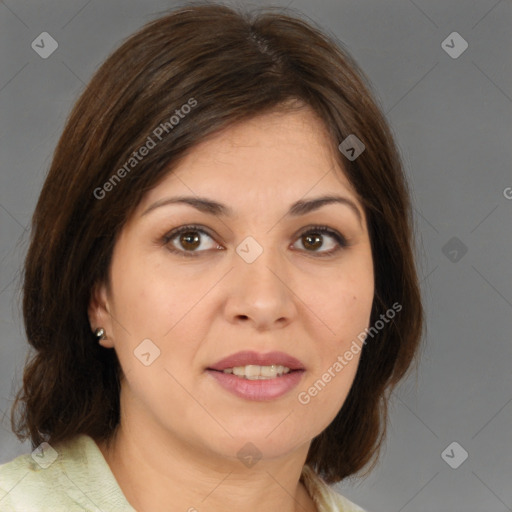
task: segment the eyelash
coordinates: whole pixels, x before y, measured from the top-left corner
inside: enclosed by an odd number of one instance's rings
[[[345,237],[336,231],[325,226],[309,226],[298,235],[297,240],[308,234],[316,234],[327,235],[333,238],[336,242],[337,246],[327,251],[318,252],[314,251],[305,251],[313,254],[317,257],[328,257],[333,255],[342,249],[346,248],[350,245]],[[162,244],[167,246],[168,250],[173,253],[181,255],[185,257],[198,257],[201,253],[207,251],[190,251],[180,250],[172,246],[171,241],[183,233],[190,232],[196,232],[204,234],[214,240],[214,237],[202,227],[197,225],[186,225],[175,229],[163,236],[161,240]]]

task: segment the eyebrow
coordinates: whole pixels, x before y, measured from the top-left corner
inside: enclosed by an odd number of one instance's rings
[[[171,198],[165,198],[157,201],[148,207],[141,215],[141,217],[156,209],[165,206],[173,204],[186,204],[195,208],[204,213],[220,217],[221,216],[230,217],[234,217],[234,212],[229,206],[207,198],[187,196],[180,196]],[[360,210],[352,200],[346,197],[331,195],[326,195],[308,200],[299,200],[292,204],[285,216],[297,217],[315,211],[328,204],[341,204],[347,206],[357,215],[360,225],[362,221],[362,216]]]

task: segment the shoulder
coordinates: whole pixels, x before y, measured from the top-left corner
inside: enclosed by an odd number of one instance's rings
[[[317,507],[318,512],[366,512],[365,510],[335,491],[308,465],[304,465],[301,477],[310,495],[313,499]]]
[[[51,468],[44,470],[35,460],[36,455],[27,454],[22,455],[7,463],[0,466],[0,510],[7,512],[25,510],[36,511],[38,503],[53,502],[48,495],[51,490],[58,487],[58,476],[55,470]]]
[[[134,510],[125,499],[120,490],[115,479],[94,440],[87,435],[79,435],[70,440],[51,446],[46,443],[30,454],[22,455],[5,464],[0,465],[0,510],[4,512],[79,511],[98,512]]]

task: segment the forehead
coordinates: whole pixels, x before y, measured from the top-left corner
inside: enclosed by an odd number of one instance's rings
[[[243,208],[244,204],[255,202],[280,203],[291,202],[310,194],[341,192],[357,200],[356,193],[340,165],[324,125],[309,107],[291,112],[274,111],[232,125],[216,133],[192,148],[176,168],[145,196],[140,209],[170,193],[206,195],[214,194],[217,199]]]

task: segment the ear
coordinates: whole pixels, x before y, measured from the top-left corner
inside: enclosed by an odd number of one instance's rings
[[[113,326],[108,299],[107,286],[103,283],[97,283],[92,287],[88,309],[89,322],[93,333],[99,326],[105,329],[105,339],[99,339],[98,342],[105,348],[114,348],[113,337]]]

